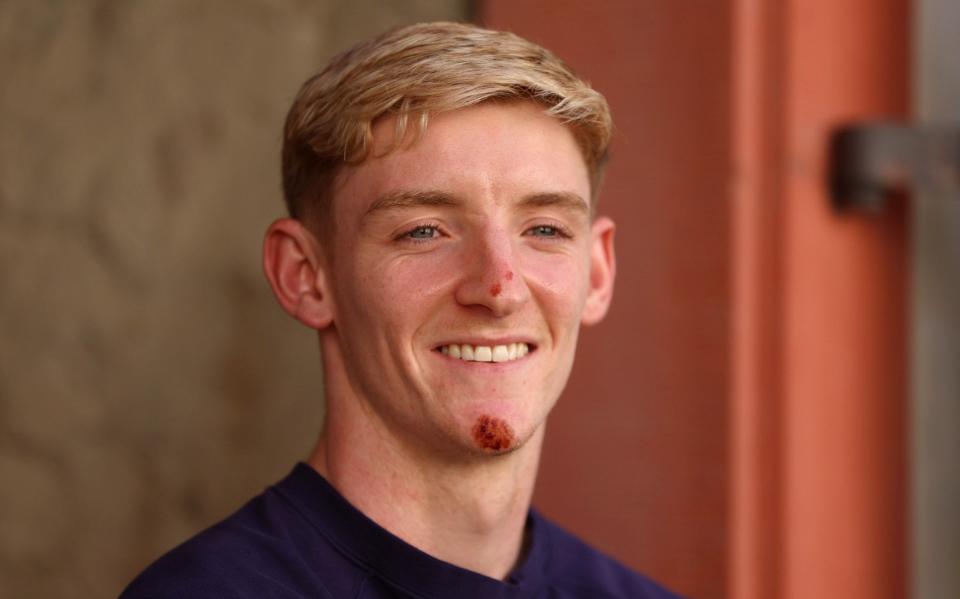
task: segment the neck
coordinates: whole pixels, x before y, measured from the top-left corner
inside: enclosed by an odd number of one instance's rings
[[[350,393],[348,385],[331,374],[337,370],[327,368],[327,412],[323,431],[308,463],[324,476],[351,504],[391,533],[436,558],[497,579],[504,579],[521,559],[526,518],[531,499],[543,435],[543,426],[521,447],[508,454],[450,458],[431,454],[408,444],[361,404],[363,400]]]

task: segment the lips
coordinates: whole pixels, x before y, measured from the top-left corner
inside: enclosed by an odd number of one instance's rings
[[[530,346],[523,342],[494,345],[451,344],[442,346],[437,350],[451,358],[467,361],[486,362],[506,362],[519,359],[527,355],[530,351]]]

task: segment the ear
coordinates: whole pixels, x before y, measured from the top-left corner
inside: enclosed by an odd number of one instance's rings
[[[615,225],[612,220],[606,217],[597,217],[592,226],[592,242],[590,264],[590,275],[589,282],[590,286],[582,314],[581,322],[585,325],[591,325],[600,322],[606,314],[611,302],[616,270],[614,247]]]
[[[283,218],[272,223],[266,233],[263,246],[263,269],[277,300],[287,313],[309,327],[320,330],[327,327],[333,322],[334,308],[330,290],[327,285],[327,269],[320,246],[314,235],[295,219]]]

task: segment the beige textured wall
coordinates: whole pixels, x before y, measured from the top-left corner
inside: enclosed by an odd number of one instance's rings
[[[0,598],[115,596],[130,577],[162,551],[227,513],[307,454],[322,418],[319,364],[314,337],[280,312],[259,272],[260,235],[271,219],[282,214],[278,177],[279,133],[284,112],[299,84],[331,54],[358,39],[396,23],[465,17],[465,0],[356,1],[234,0],[102,1],[0,0]]]

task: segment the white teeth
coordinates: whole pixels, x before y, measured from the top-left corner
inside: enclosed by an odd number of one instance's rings
[[[489,362],[506,362],[525,357],[529,352],[529,346],[525,343],[512,343],[503,345],[489,346],[474,346],[467,344],[453,344],[442,346],[440,352],[450,357],[466,361]]]

